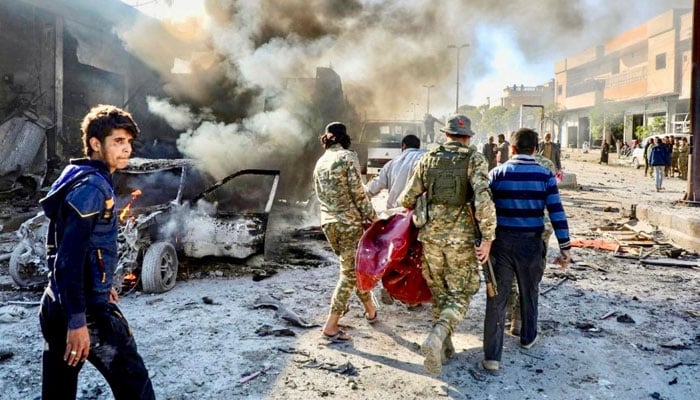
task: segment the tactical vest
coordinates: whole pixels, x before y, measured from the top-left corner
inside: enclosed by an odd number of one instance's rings
[[[461,149],[457,152],[448,150],[442,145],[428,153],[427,160],[427,167],[426,171],[427,179],[428,204],[440,204],[454,206],[460,206],[468,203],[473,200],[474,192],[469,182],[468,171],[468,166],[472,153],[472,148],[467,148]]]

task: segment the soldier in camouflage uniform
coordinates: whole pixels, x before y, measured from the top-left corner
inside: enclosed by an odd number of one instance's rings
[[[425,192],[427,207],[427,222],[421,227],[418,238],[423,243],[423,275],[432,293],[434,324],[433,329],[422,344],[421,349],[425,357],[424,365],[429,374],[439,374],[443,360],[449,358],[454,352],[450,337],[466,314],[472,297],[480,287],[479,262],[487,261],[492,241],[495,237],[495,209],[488,186],[488,161],[468,142],[473,134],[470,121],[465,115],[457,115],[449,119],[448,124],[440,130],[447,135],[447,142],[423,156],[416,166],[400,201],[403,206],[410,209],[416,207],[417,198]],[[476,216],[482,235],[482,241],[480,247],[473,247],[476,235],[472,217],[471,201],[475,203]],[[416,214],[424,211],[416,209]]]
[[[688,168],[688,160],[689,154],[690,148],[689,150],[688,142],[686,138],[682,138],[680,142],[679,149],[678,162],[678,166],[681,180],[687,180]]]
[[[678,139],[673,139],[672,137],[673,146],[672,144],[671,163],[671,167],[670,171],[671,177],[675,177],[675,171],[678,170],[680,171],[679,166],[679,158],[680,152],[679,154],[680,146],[680,140]]]
[[[508,310],[506,320],[510,320],[510,326],[509,333],[514,336],[519,336],[521,325],[520,299],[516,280],[513,280],[510,296],[509,296],[506,309]],[[542,236],[544,247],[543,262],[546,266],[546,252],[550,238],[553,233],[548,213],[545,213],[544,218],[544,230]],[[537,149],[533,156],[538,164],[548,169],[555,175],[557,170],[554,163],[548,158],[538,153]]]
[[[339,328],[338,321],[346,311],[348,300],[354,290],[365,307],[365,317],[370,323],[376,321],[376,310],[370,292],[361,292],[356,288],[355,257],[358,243],[363,233],[363,223],[376,221],[378,217],[363,187],[360,172],[359,162],[356,152],[347,149],[350,145],[350,138],[347,134],[345,124],[334,122],[327,126],[325,132],[320,138],[322,146],[327,150],[317,162],[313,174],[315,191],[320,204],[322,229],[333,250],[340,260],[340,275],[332,298],[330,311],[323,332],[324,338],[333,341],[345,341],[351,338]]]

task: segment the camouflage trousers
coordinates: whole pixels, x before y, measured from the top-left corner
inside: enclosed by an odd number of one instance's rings
[[[331,312],[341,315],[345,313],[349,299],[353,291],[357,294],[358,298],[364,303],[370,300],[371,296],[370,292],[360,292],[356,287],[355,259],[358,243],[363,233],[362,226],[358,225],[356,226],[337,222],[322,225],[322,229],[334,253],[339,257],[340,263],[339,277],[331,301]]]
[[[480,280],[478,269],[478,263],[473,245],[464,244],[446,244],[442,242],[435,242],[423,241],[423,264],[422,273],[432,293],[432,308],[433,316],[437,324],[445,326],[451,335],[468,311],[470,301],[479,288]]]
[[[679,172],[682,179],[687,179],[688,169],[688,161],[687,157],[683,158],[682,156],[679,160],[678,165]]]

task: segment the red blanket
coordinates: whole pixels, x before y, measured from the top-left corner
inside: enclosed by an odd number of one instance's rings
[[[417,239],[419,230],[411,223],[412,211],[403,211],[386,219],[375,222],[363,235],[359,243],[356,258],[356,266],[357,286],[361,291],[370,291],[381,279],[385,288],[394,298],[403,302],[412,304],[431,301],[431,293],[421,273],[422,245]]]

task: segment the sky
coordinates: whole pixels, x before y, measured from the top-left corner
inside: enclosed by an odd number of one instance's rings
[[[427,108],[427,85],[434,85],[430,92],[430,113],[442,120],[455,111],[456,81],[459,76],[459,104],[484,105],[498,105],[505,86],[545,84],[553,78],[554,63],[608,40],[674,7],[691,8],[691,0],[246,0],[122,0],[137,6],[140,11],[163,21],[159,23],[143,17],[117,27],[116,32],[128,50],[156,72],[164,83],[162,96],[147,98],[150,113],[162,117],[177,133],[176,145],[182,156],[198,160],[217,180],[241,168],[273,168],[285,170],[281,186],[295,188],[305,196],[313,163],[298,163],[318,149],[318,131],[329,122],[327,118],[342,119],[356,135],[362,121],[376,119],[422,119]],[[343,99],[329,97],[313,99],[311,92],[332,97],[338,91],[314,91],[314,85],[328,80],[313,81],[319,67],[331,67],[341,79]],[[459,69],[455,50],[448,45],[461,45]],[[343,107],[324,114],[323,109],[339,104]]]
[[[425,40],[425,33],[415,37],[420,46],[428,45],[441,56],[434,63],[449,63],[450,68],[444,68],[444,78],[425,77],[425,82],[414,82],[415,89],[401,95],[404,105],[389,105],[396,113],[412,111],[414,106],[423,111],[427,101],[427,92],[423,85],[435,84],[431,94],[432,107],[445,110],[453,108],[456,85],[456,52],[447,48],[447,44],[468,43],[469,47],[460,52],[460,104],[484,105],[489,97],[492,104],[498,104],[504,88],[513,84],[531,86],[543,84],[553,78],[553,66],[556,61],[604,41],[673,7],[692,7],[692,0],[544,0],[514,1],[498,0],[442,1],[436,4],[442,8],[453,6],[456,17],[447,12],[436,12],[437,19],[427,12],[432,3],[424,0],[405,1],[353,0],[346,3],[355,3],[364,8],[376,7],[377,14],[389,9],[388,15],[397,14],[396,8],[402,7],[406,12],[424,17],[438,32],[447,25],[447,34],[440,32],[440,40]],[[148,15],[163,20],[183,21],[193,17],[204,25],[208,19],[205,4],[207,0],[123,0]],[[361,83],[363,75],[355,72],[373,68],[386,68],[385,62],[376,60],[376,52],[357,53],[358,59],[341,62],[315,54],[317,61],[333,66],[346,84]],[[303,12],[309,12],[315,4],[319,10],[324,4],[339,7],[343,0],[316,0]],[[394,36],[373,32],[372,36],[386,38],[388,47],[397,42]],[[210,4],[216,2],[238,5],[244,2],[233,0],[208,0]],[[343,45],[342,36],[335,31],[328,35],[339,39],[333,48]],[[292,5],[307,6],[302,2],[290,1]],[[460,14],[464,14],[464,23],[460,24]],[[362,36],[356,36],[355,41],[362,42]]]

